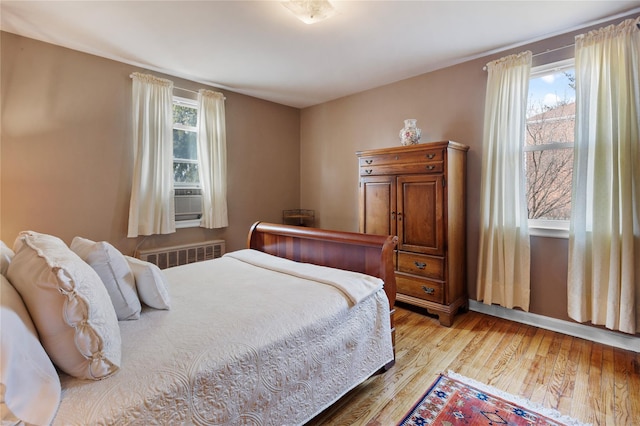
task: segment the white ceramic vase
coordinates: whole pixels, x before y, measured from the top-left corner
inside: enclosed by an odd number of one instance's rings
[[[401,129],[399,135],[401,142],[403,146],[415,144],[418,144],[421,136],[421,129],[417,128],[416,124],[417,120],[415,119],[404,119],[404,128]]]

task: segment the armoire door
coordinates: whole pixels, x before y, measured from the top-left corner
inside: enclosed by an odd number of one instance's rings
[[[397,177],[397,228],[399,240],[398,250],[437,255],[445,255],[444,214],[444,180],[442,175],[411,175]]]
[[[384,235],[396,235],[396,229],[395,218],[396,214],[395,207],[396,201],[395,176],[373,176],[371,177],[362,177],[360,181],[360,232],[369,234]]]

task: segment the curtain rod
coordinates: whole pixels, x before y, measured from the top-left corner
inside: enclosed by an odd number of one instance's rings
[[[548,49],[542,52],[538,52],[538,53],[532,55],[532,57],[535,57],[554,52],[575,46],[575,43],[572,43],[567,45],[552,49]]]
[[[174,89],[176,89],[192,93],[197,95],[200,93],[197,91],[195,91],[188,89],[175,86],[174,85]],[[203,89],[212,92],[216,92],[210,89]],[[226,96],[223,96],[223,100],[227,100]],[[221,92],[217,92],[217,93],[221,93],[222,94]]]
[[[532,55],[532,58],[535,57],[546,54],[554,52],[571,47],[575,47],[575,43],[572,43],[567,45],[552,49],[549,49],[542,52],[538,52],[538,53]],[[635,24],[640,31],[640,22]],[[483,68],[484,71],[488,70],[487,69],[486,64]]]
[[[196,91],[195,91],[188,89],[175,86],[174,85],[174,89],[176,89],[192,93],[197,94],[199,93]]]
[[[575,42],[567,45],[556,48],[550,49],[548,49],[544,51],[533,54],[532,53],[532,58],[535,57],[554,52],[575,46]],[[487,69],[487,65],[483,66],[483,70],[486,71]]]
[[[171,83],[172,84],[173,82],[169,80],[163,78],[157,77],[151,74],[144,74],[136,72],[130,74],[129,78],[134,78],[136,75],[141,76],[147,76],[152,79],[156,81],[163,82],[167,84]],[[174,85],[172,89],[175,89],[192,93],[197,95],[200,92],[180,87]],[[204,89],[207,90],[211,90],[209,89]],[[226,97],[223,98],[226,100]]]
[[[197,91],[195,91],[188,89],[175,86],[172,88],[179,90],[189,92],[197,95],[200,93]],[[223,96],[223,100],[227,100],[226,96]],[[204,90],[213,91],[210,89],[206,89]],[[221,94],[223,93],[219,92],[217,93],[221,93]],[[214,90],[213,92],[215,92]]]

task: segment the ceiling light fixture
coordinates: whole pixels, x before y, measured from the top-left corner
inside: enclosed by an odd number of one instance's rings
[[[290,0],[286,1],[282,1],[281,4],[295,15],[298,19],[307,24],[313,24],[324,20],[332,16],[336,13],[336,10],[328,0]]]

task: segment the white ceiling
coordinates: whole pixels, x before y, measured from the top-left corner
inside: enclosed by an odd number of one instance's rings
[[[311,26],[302,23],[276,1],[0,1],[0,26],[2,30],[156,71],[295,107],[306,107],[417,75],[487,54],[583,27],[626,12],[640,13],[640,2],[608,0],[590,1],[332,1],[339,15]]]

